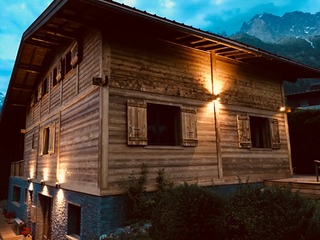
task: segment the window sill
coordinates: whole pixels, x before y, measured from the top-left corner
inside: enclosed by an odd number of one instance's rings
[[[181,150],[185,149],[181,146],[159,146],[153,145],[149,145],[144,147],[146,149],[164,150]]]
[[[270,148],[250,148],[250,151],[271,151],[274,149]]]
[[[71,240],[79,240],[80,238],[80,236],[75,234],[70,234],[72,235],[66,235],[66,239]]]

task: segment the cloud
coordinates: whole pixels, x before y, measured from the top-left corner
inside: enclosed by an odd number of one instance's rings
[[[11,75],[12,70],[18,49],[20,42],[22,34],[52,1],[53,0],[35,0],[31,1],[19,0],[1,0],[0,3],[1,14],[0,15],[0,37],[1,41],[0,48],[0,92],[5,92],[7,88]]]

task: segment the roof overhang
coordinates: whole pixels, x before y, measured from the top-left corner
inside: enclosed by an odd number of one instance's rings
[[[10,81],[7,94],[4,105],[4,109],[1,117],[5,114],[7,108],[25,108],[29,101],[32,93],[41,78],[45,66],[54,52],[78,38],[84,28],[90,27],[120,29],[127,32],[129,38],[135,33],[139,32],[148,36],[202,51],[211,51],[221,57],[244,63],[270,68],[270,70],[279,69],[285,80],[294,81],[299,78],[320,78],[320,70],[312,68],[273,54],[214,34],[197,29],[126,6],[112,1],[102,0],[55,0],[23,34],[18,53]]]

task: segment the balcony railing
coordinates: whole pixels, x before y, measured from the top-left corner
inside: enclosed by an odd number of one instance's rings
[[[11,164],[11,175],[9,176],[23,176],[24,162],[23,160],[19,161],[13,162]]]

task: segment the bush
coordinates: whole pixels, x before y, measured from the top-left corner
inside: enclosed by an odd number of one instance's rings
[[[297,193],[293,193],[289,188],[267,187],[258,187],[256,188],[243,188],[232,197],[226,208],[225,229],[228,234],[228,239],[232,240],[235,239],[256,240],[258,239],[271,240],[319,239],[319,219],[317,219],[316,206],[314,202],[301,196]]]
[[[221,226],[219,225],[223,211],[223,201],[211,192],[196,185],[190,185],[184,184],[165,191],[162,196],[159,203],[155,207],[151,221],[150,235],[153,239],[162,240],[170,240],[199,239],[203,240],[210,239],[219,239],[221,236]]]
[[[141,169],[141,175],[137,178],[132,172],[128,177],[124,179],[119,183],[120,187],[124,190],[124,194],[126,202],[126,206],[128,218],[128,223],[137,222],[148,218],[148,205],[150,204],[150,200],[147,196],[146,191],[146,185],[147,179],[148,169],[146,164],[142,164]]]

